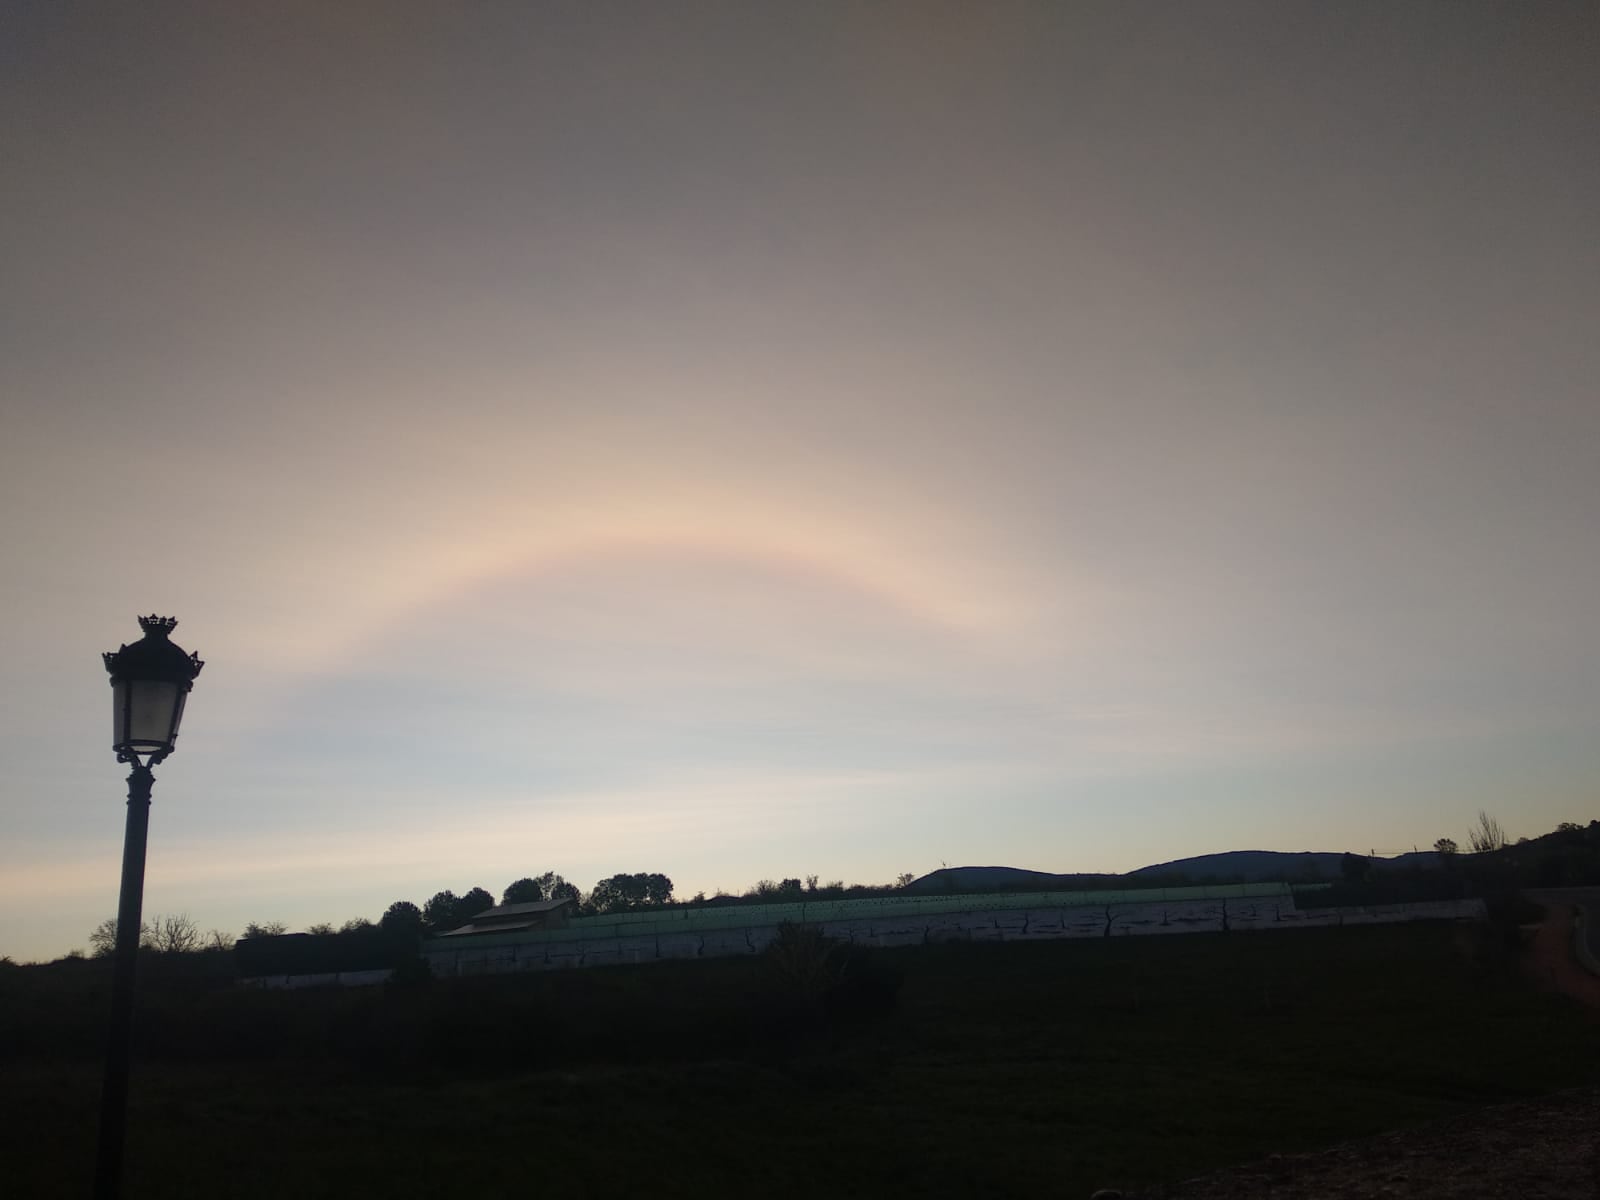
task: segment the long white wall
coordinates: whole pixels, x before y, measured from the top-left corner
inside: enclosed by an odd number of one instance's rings
[[[1480,918],[1485,915],[1482,900],[1443,901],[1356,908],[1298,910],[1288,897],[1273,897],[945,913],[826,922],[821,925],[825,935],[862,946],[894,946],[949,941],[1017,941],[1229,931],[1283,930],[1321,926],[1389,923],[1430,919]],[[517,945],[471,946],[427,950],[425,955],[435,974],[444,977],[527,970],[540,970],[674,959],[758,954],[778,934],[776,925],[755,925],[744,928],[557,941],[529,941]]]

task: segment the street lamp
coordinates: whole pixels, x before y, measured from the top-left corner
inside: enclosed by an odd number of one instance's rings
[[[164,760],[174,749],[186,698],[203,664],[197,655],[187,654],[169,640],[176,618],[153,616],[137,618],[144,638],[103,655],[114,693],[114,748],[118,762],[132,764],[116,933],[110,1032],[104,1081],[94,1195],[101,1200],[113,1200],[119,1193],[125,1125],[134,976],[142,923],[142,897],[149,810],[154,778],[150,767]]]

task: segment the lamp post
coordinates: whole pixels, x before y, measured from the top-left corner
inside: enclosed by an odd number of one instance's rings
[[[204,663],[196,655],[187,654],[169,640],[176,618],[152,616],[137,618],[144,638],[103,655],[114,694],[114,748],[118,762],[131,764],[114,962],[110,1032],[104,1080],[94,1193],[98,1200],[113,1200],[119,1194],[124,1140],[134,979],[142,922],[142,898],[149,810],[154,779],[151,768],[173,752],[187,695]]]

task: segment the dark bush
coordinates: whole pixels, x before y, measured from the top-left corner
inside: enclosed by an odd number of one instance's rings
[[[826,937],[819,927],[784,923],[759,960],[752,1015],[757,1036],[782,1037],[849,1025],[885,1016],[895,1008],[904,972],[886,963],[880,953]]]
[[[904,968],[890,961],[881,951],[849,945],[844,951],[841,978],[838,984],[824,999],[826,1013],[832,1022],[839,1025],[875,1020],[888,1016],[896,1009],[904,976]]]
[[[434,978],[431,966],[427,960],[419,955],[413,954],[399,959],[386,985],[387,991],[414,989],[427,986]]]
[[[239,975],[245,978],[281,975],[323,974],[397,967],[416,954],[415,945],[401,936],[377,926],[369,925],[335,933],[247,937],[239,941],[233,951]]]
[[[1488,894],[1485,898],[1485,911],[1490,923],[1498,926],[1514,928],[1523,925],[1539,923],[1546,913],[1543,905],[1514,890],[1504,890]]]

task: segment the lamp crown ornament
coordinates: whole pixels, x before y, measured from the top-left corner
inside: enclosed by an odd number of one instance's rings
[[[145,637],[134,643],[121,645],[116,652],[103,652],[103,661],[114,682],[120,679],[159,679],[188,685],[199,673],[205,664],[196,653],[186,653],[169,639],[177,623],[177,618],[153,615],[136,617]]]

